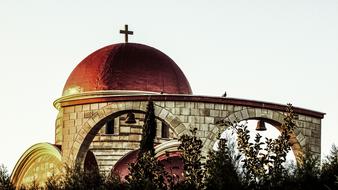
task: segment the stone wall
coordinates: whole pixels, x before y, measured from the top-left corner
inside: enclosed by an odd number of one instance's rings
[[[95,149],[95,147],[106,147],[125,148],[125,151],[121,151],[115,154],[114,162],[126,152],[137,148],[141,136],[131,132],[136,129],[121,126],[120,130],[125,130],[125,133],[111,136],[103,136],[100,132],[104,122],[107,117],[116,117],[129,110],[145,112],[147,101],[122,101],[120,102],[95,103],[62,107],[57,122],[57,128],[62,127],[62,152],[65,162],[74,163],[74,161],[82,163],[88,149]],[[217,139],[218,133],[224,131],[226,128],[216,125],[217,122],[224,119],[231,122],[252,119],[263,118],[268,119],[277,123],[282,123],[285,116],[283,111],[249,106],[236,105],[221,103],[185,101],[155,101],[155,115],[162,121],[168,124],[172,132],[171,138],[178,137],[187,132],[193,127],[198,128],[197,135],[202,139],[204,146],[203,151],[204,155],[213,146]],[[299,153],[308,150],[315,154],[320,155],[321,119],[316,117],[299,114],[296,123],[297,127],[294,133],[293,142],[294,143],[293,150]],[[104,155],[104,151],[96,154],[97,158],[99,154]],[[56,138],[58,143],[60,138]],[[112,151],[108,148],[107,152]]]

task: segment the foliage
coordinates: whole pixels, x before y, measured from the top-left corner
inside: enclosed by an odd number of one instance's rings
[[[291,104],[288,104],[287,112],[287,116],[285,117],[284,122],[281,126],[281,134],[275,139],[266,138],[264,143],[261,140],[261,136],[258,132],[254,138],[254,142],[250,142],[250,132],[245,124],[241,124],[235,123],[234,128],[238,136],[237,140],[239,153],[240,151],[243,156],[242,162],[244,176],[242,176],[245,184],[249,189],[257,189],[277,187],[282,186],[282,182],[284,181],[287,176],[287,171],[283,165],[286,160],[287,153],[290,151],[291,144],[289,143],[290,137],[295,125],[293,121],[294,116]],[[263,150],[262,145],[266,145]]]
[[[134,163],[130,164],[129,168],[130,174],[126,176],[126,180],[128,185],[128,189],[132,189],[139,190],[137,189],[154,190],[159,190],[166,189],[166,185],[165,180],[167,173],[165,172],[163,167],[152,154],[149,150],[148,152],[143,153],[138,159],[136,163]]]
[[[73,168],[65,166],[65,174],[60,176],[56,175],[52,175],[47,181],[44,187],[49,190],[75,190],[80,189],[78,190],[84,189],[82,190],[89,189],[101,190],[116,189],[123,189],[124,185],[119,178],[118,175],[113,174],[113,173],[106,176],[102,174],[97,170],[87,170],[85,171],[78,167]]]
[[[338,147],[334,145],[332,145],[331,151],[329,156],[327,156],[322,165],[321,180],[322,182],[332,189],[338,189],[338,183],[336,176],[338,176]]]
[[[230,189],[234,190],[238,189],[242,189],[240,181],[234,164],[234,160],[232,160],[232,156],[227,143],[227,139],[219,139],[218,146],[218,151],[210,151],[208,155],[208,159],[206,163],[205,184],[207,190],[215,190]],[[237,157],[238,160],[241,157]]]
[[[10,190],[15,189],[10,180],[10,177],[7,170],[5,166],[1,164],[0,167],[0,188],[1,190],[3,189]]]
[[[130,173],[126,177],[127,184],[129,189],[152,189],[152,190],[156,189],[160,190],[161,189],[165,189],[166,187],[165,179],[168,174],[165,172],[164,168],[155,157],[154,145],[154,141],[156,134],[156,122],[155,118],[153,102],[149,100],[147,107],[147,111],[145,117],[145,122],[143,128],[142,140],[141,140],[139,152],[138,157],[136,163],[130,163],[129,168]]]
[[[204,172],[202,168],[202,161],[201,163],[202,156],[201,152],[202,148],[203,147],[202,142],[196,135],[196,133],[197,129],[195,128],[191,130],[190,131],[192,135],[185,134],[180,137],[179,140],[181,143],[178,149],[183,152],[182,153],[181,157],[183,161],[184,165],[184,178],[182,182],[180,184],[179,188],[186,189],[203,189],[203,180]]]
[[[302,163],[298,165],[293,176],[294,176],[294,180],[296,183],[293,189],[299,189],[297,190],[308,189],[326,189],[320,180],[320,161],[318,156],[315,156],[308,152],[302,157]]]

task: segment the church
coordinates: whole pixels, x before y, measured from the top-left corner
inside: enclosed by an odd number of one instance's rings
[[[17,162],[11,176],[11,180],[16,187],[34,182],[43,184],[49,177],[63,172],[64,165],[73,166],[78,165],[85,169],[97,169],[103,173],[116,172],[122,177],[128,174],[128,163],[136,161],[147,104],[149,100],[153,100],[157,124],[157,133],[155,141],[155,155],[171,172],[180,174],[183,168],[179,158],[180,154],[178,150],[179,143],[177,139],[182,135],[188,133],[191,128],[197,127],[197,135],[203,142],[203,149],[202,154],[206,155],[209,150],[213,148],[219,134],[225,130],[225,126],[218,125],[222,122],[237,122],[249,120],[257,120],[261,123],[267,123],[279,130],[286,115],[286,105],[268,102],[231,98],[224,96],[204,96],[194,95],[190,85],[182,70],[178,66],[170,57],[156,48],[141,44],[128,42],[128,35],[133,34],[126,25],[124,30],[119,31],[125,35],[125,42],[109,45],[95,51],[82,60],[74,69],[68,78],[63,90],[61,97],[54,101],[54,106],[58,111],[55,123],[55,141],[48,143],[37,143],[24,152]],[[296,128],[291,137],[292,149],[296,158],[304,152],[309,151],[316,155],[321,155],[321,121],[326,114],[308,109],[295,107],[293,111],[297,114],[296,123]]]

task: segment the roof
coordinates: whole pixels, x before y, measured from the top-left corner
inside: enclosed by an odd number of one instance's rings
[[[189,83],[184,74],[172,59],[160,51],[152,47],[146,45],[133,43],[120,43],[104,47],[92,53],[79,63],[70,75],[64,87],[63,96],[77,94],[85,92],[114,90],[119,91],[138,91],[153,92],[171,94],[193,94]]]

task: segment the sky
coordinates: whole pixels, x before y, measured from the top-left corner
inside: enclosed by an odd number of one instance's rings
[[[39,0],[22,1],[0,0],[0,163],[4,164],[10,172],[22,153],[35,143],[44,142],[54,142],[54,128],[57,111],[51,103],[61,96],[63,87],[69,75],[79,62],[95,50],[110,44],[123,42],[123,36],[118,33],[126,23],[135,34],[129,37],[129,41],[149,45],[158,49],[170,56],[185,73],[195,95],[221,96],[226,91],[229,97],[272,102],[282,104],[291,103],[295,106],[327,113],[322,121],[322,155],[328,154],[332,143],[338,144],[338,29],[338,0],[215,0],[211,1],[191,0],[173,0],[169,1],[155,0],[134,1],[82,0],[67,1]]]

